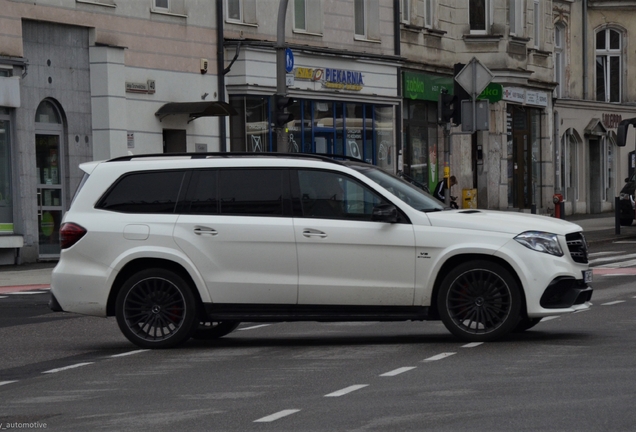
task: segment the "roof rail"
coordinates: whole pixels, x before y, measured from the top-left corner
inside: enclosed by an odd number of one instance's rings
[[[165,153],[143,154],[122,156],[107,160],[106,162],[113,162],[130,161],[134,159],[155,158],[160,158],[189,157],[192,159],[239,157],[260,157],[283,158],[296,158],[315,159],[336,164],[343,165],[342,161],[353,161],[363,163],[369,163],[363,160],[349,156],[332,154],[304,153],[282,153],[244,152],[203,152],[199,153]]]

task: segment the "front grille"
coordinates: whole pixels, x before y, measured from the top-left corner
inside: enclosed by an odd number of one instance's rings
[[[566,239],[567,245],[573,260],[578,263],[588,263],[588,249],[586,241],[582,233],[579,232],[577,233],[566,234]]]

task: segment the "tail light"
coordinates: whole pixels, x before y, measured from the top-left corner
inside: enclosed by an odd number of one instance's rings
[[[87,232],[87,230],[79,225],[72,223],[63,223],[60,229],[60,237],[61,249],[65,249],[69,248],[79,241]]]

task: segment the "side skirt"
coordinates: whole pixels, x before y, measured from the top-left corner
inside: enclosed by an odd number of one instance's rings
[[[318,321],[327,322],[350,321],[423,321],[437,318],[429,316],[429,307],[417,306],[359,306],[337,305],[290,305],[270,304],[266,305],[260,304],[230,304],[204,303],[206,313],[210,320],[218,321],[269,322],[296,321]]]

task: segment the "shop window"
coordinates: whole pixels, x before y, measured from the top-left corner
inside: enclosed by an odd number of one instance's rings
[[[230,104],[237,110],[238,114],[230,117],[230,151],[235,152],[265,152],[270,151],[269,138],[269,127],[268,98],[264,97],[250,96],[246,97],[242,96],[230,96]]]
[[[228,22],[231,22],[247,24],[257,24],[256,13],[256,0],[226,0],[226,18]]]
[[[509,0],[509,12],[510,30],[510,34],[519,37],[523,37],[524,33],[523,19],[524,17],[524,0]]]
[[[393,113],[393,106],[375,106],[374,121],[374,138],[376,153],[376,164],[380,167],[388,171],[393,171],[395,156],[394,136]]]
[[[11,124],[8,110],[0,107],[0,233],[13,233],[13,211],[12,188],[11,142]]]
[[[579,181],[578,176],[579,156],[578,152],[579,146],[576,137],[570,128],[564,134],[561,140],[561,149],[560,172],[563,194],[565,201],[578,201],[578,187]]]
[[[470,34],[488,34],[492,22],[490,0],[469,0],[469,14]]]
[[[609,28],[601,30],[596,33],[596,100],[607,102],[621,102],[621,80],[622,58],[622,37],[620,32],[614,29]]]
[[[354,0],[354,10],[355,32],[356,39],[380,40],[379,25],[379,0]]]

